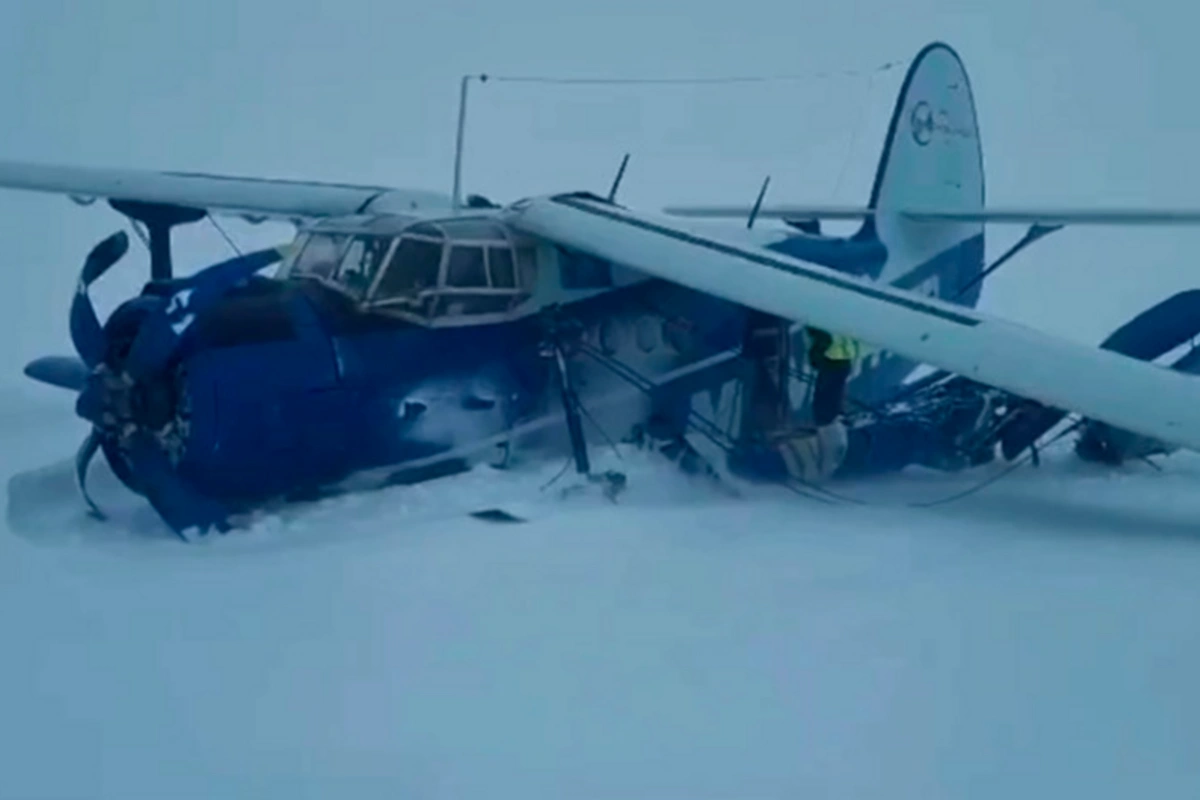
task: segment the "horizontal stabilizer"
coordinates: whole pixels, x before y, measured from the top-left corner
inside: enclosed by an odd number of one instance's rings
[[[356,214],[369,209],[400,213],[411,209],[448,206],[449,198],[436,192],[393,189],[382,187],[300,181],[235,177],[195,173],[95,168],[0,161],[0,188],[63,194],[75,198],[132,200],[204,209],[211,212],[251,217],[314,218]],[[387,208],[377,208],[384,202]]]
[[[1050,405],[1068,409],[1129,430],[1200,451],[1200,383],[1197,378],[1094,347],[1065,340],[970,309],[845,275],[764,249],[702,236],[674,224],[669,218],[652,219],[587,196],[567,195],[521,201],[508,210],[509,223],[527,232],[643,272],[768,313],[859,338],[866,343]]]
[[[839,206],[775,206],[761,208],[756,215],[761,219],[806,220],[810,219],[859,220],[872,217],[879,213],[888,213],[914,221],[943,221],[1007,224],[1153,226],[1200,224],[1200,209],[1169,209],[1104,208],[1082,209],[1056,208],[991,208],[972,210],[905,208],[874,209],[869,207]],[[748,206],[677,206],[664,209],[665,213],[672,216],[700,218],[748,218],[752,209]]]
[[[875,211],[865,206],[857,206],[816,205],[812,206],[762,206],[755,214],[755,219],[790,219],[861,220],[873,216]],[[697,218],[722,219],[749,219],[753,210],[752,206],[674,206],[663,209],[663,213],[673,216]]]

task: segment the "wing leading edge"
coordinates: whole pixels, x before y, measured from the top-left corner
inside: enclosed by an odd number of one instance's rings
[[[858,279],[760,248],[722,241],[679,228],[670,220],[638,215],[598,199],[579,195],[561,195],[523,201],[509,208],[507,221],[524,231],[673,282],[772,314],[854,336],[878,347],[1061,408],[1065,408],[1137,433],[1200,450],[1200,385],[1194,377],[1083,344],[1069,341],[969,309]]]
[[[862,220],[880,213],[888,213],[916,222],[975,222],[1005,224],[1152,226],[1173,225],[1200,225],[1200,209],[1110,208],[1077,209],[1063,208],[1006,208],[998,207],[974,210],[903,208],[874,208],[850,206],[775,206],[760,208],[755,217],[761,219],[804,220],[815,219],[842,220]],[[672,216],[715,219],[749,218],[753,208],[746,206],[677,206],[664,209],[664,213]]]
[[[450,205],[449,197],[435,192],[360,185],[236,177],[196,173],[111,169],[0,161],[0,188],[62,194],[77,197],[134,200],[204,209],[210,212],[252,217],[309,218],[349,215],[369,211],[397,213],[428,208],[444,208]]]

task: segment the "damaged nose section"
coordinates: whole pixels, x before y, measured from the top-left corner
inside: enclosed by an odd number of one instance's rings
[[[130,490],[145,497],[158,514],[177,535],[188,541],[192,531],[203,532],[214,527],[222,531],[228,529],[226,509],[193,489],[177,469],[185,448],[187,429],[186,397],[180,390],[178,373],[172,368],[136,379],[117,362],[116,369],[102,361],[88,375],[76,400],[75,409],[78,416],[92,424],[92,430],[77,452],[75,462],[76,483],[93,516],[104,519],[104,514],[87,490],[87,474],[91,461],[101,450],[115,474]],[[131,332],[138,337],[142,329],[136,328]]]
[[[75,412],[93,427],[75,455],[76,482],[93,515],[104,516],[86,490],[86,476],[92,459],[101,450],[118,478],[133,491],[144,496],[170,528],[186,540],[190,531],[229,530],[226,508],[201,494],[179,470],[188,437],[188,405],[181,368],[192,322],[232,290],[283,256],[279,249],[267,249],[243,255],[181,279],[160,278],[155,287],[121,305],[102,326],[89,295],[89,287],[123,257],[128,247],[128,236],[120,231],[97,244],[85,260],[70,311],[70,332],[79,360],[48,357],[29,363],[26,373],[44,382],[78,391]]]
[[[116,373],[102,365],[88,377],[76,401],[76,414],[109,435],[119,437],[132,428],[141,428],[168,436],[173,422],[178,426],[185,422],[181,415],[178,387],[174,385],[174,376],[166,376],[160,380],[136,382],[126,373]]]

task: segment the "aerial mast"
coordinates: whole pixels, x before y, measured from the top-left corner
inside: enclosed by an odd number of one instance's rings
[[[462,207],[461,196],[461,177],[464,146],[466,114],[467,110],[468,90],[470,81],[477,78],[481,83],[486,82],[489,77],[485,74],[474,75],[468,74],[461,77],[456,143],[452,192],[452,206],[455,211]]]

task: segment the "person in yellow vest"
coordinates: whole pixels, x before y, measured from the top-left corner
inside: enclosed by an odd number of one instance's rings
[[[812,404],[812,419],[815,429],[808,435],[791,439],[782,446],[782,454],[789,470],[795,478],[807,482],[816,482],[828,479],[834,474],[845,458],[847,447],[847,432],[841,419],[846,385],[852,372],[855,360],[861,355],[861,346],[852,338],[809,327],[805,330],[809,341],[808,360],[815,374]]]
[[[815,373],[812,407],[813,423],[819,427],[831,424],[840,417],[844,401],[845,388],[860,350],[858,343],[852,338],[827,332],[816,328],[809,327],[805,329],[809,341],[808,360]]]

